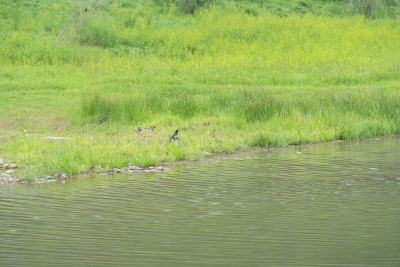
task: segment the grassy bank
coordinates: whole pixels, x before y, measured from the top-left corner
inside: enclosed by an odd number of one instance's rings
[[[130,1],[111,1],[64,45],[54,42],[75,6],[69,2],[39,4],[27,1],[26,6],[20,4],[9,10],[2,9],[0,55],[0,156],[16,161],[21,166],[18,175],[26,179],[38,178],[62,172],[70,174],[124,167],[131,162],[143,166],[156,165],[163,161],[199,159],[211,154],[259,147],[322,142],[338,139],[354,139],[396,134],[400,131],[400,27],[391,10],[391,16],[375,19],[355,15],[315,14],[314,7],[307,12],[288,12],[284,17],[259,3],[230,2],[196,10],[194,14],[185,14],[181,7],[171,4],[140,2],[130,6]],[[168,138],[176,129],[180,129],[179,142],[168,143]],[[328,3],[338,10],[347,10],[348,6],[337,1]],[[44,136],[63,136],[71,139],[63,141],[45,140]],[[22,12],[34,13],[36,17],[23,16]],[[322,1],[306,1],[313,7]]]

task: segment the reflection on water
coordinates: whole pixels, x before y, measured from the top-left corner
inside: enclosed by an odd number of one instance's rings
[[[117,265],[202,266],[206,265],[245,266],[400,266],[400,137],[385,140],[311,146],[306,148],[241,154],[217,158],[208,162],[192,165],[176,165],[167,173],[152,173],[130,176],[96,177],[70,180],[64,183],[0,187],[0,265],[46,266],[81,265],[110,266]]]

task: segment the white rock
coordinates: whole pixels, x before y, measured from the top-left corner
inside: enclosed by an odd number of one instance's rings
[[[5,174],[11,174],[15,173],[15,170],[11,169],[10,169],[6,171],[5,170]]]
[[[16,169],[17,167],[18,166],[14,163],[9,166],[11,169]]]
[[[130,169],[133,170],[141,170],[141,168],[137,166],[130,166]]]

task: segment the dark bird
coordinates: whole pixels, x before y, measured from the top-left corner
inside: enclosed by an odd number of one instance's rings
[[[170,136],[169,143],[173,140],[175,141],[178,140],[177,134],[178,136],[178,131],[177,129],[171,137]]]
[[[82,11],[85,12],[89,11],[88,10],[88,8],[86,8]]]

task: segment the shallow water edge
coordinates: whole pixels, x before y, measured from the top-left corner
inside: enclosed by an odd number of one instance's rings
[[[115,168],[111,170],[103,170],[99,171],[83,172],[73,175],[68,175],[65,173],[59,173],[53,176],[46,176],[48,177],[28,181],[13,174],[17,166],[14,164],[13,168],[9,168],[13,163],[4,163],[4,159],[0,158],[0,167],[3,167],[4,173],[0,174],[0,186],[5,185],[28,184],[35,184],[53,182],[60,182],[65,183],[66,180],[72,178],[81,178],[90,177],[96,175],[102,176],[124,174],[132,175],[142,173],[154,172],[158,173],[170,171],[170,167],[177,165],[197,164],[214,160],[222,157],[240,155],[250,153],[256,153],[268,151],[278,151],[297,150],[299,154],[302,148],[308,148],[316,146],[330,145],[334,145],[346,143],[350,144],[354,143],[378,141],[384,139],[400,138],[400,133],[387,137],[377,137],[368,139],[350,140],[335,140],[327,142],[296,145],[290,145],[286,147],[260,147],[235,151],[232,153],[220,153],[205,157],[205,159],[199,160],[167,161],[162,163],[155,167],[151,166],[145,167],[137,166],[131,163],[126,167],[120,168]],[[9,175],[6,170],[13,170]]]

